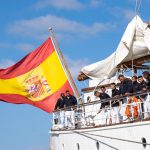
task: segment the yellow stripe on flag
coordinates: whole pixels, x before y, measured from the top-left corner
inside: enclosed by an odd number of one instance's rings
[[[66,74],[65,73],[63,69],[57,54],[55,50],[46,60],[37,67],[30,71],[22,75],[15,78],[8,79],[4,80],[5,79],[0,79],[0,87],[2,87],[1,91],[0,89],[0,94],[18,94],[24,96],[33,101],[39,101],[43,99],[52,94],[58,90],[64,85],[67,80]]]

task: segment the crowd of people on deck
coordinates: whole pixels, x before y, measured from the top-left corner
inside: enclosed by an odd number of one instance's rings
[[[102,103],[98,112],[98,114],[102,112],[102,117],[101,122],[102,124],[119,123],[124,120],[129,119],[137,119],[140,117],[144,118],[149,117],[148,115],[149,113],[146,114],[142,113],[144,111],[146,111],[146,107],[144,110],[144,102],[146,101],[147,95],[136,96],[132,96],[135,94],[135,95],[141,92],[141,91],[145,91],[150,89],[150,74],[148,71],[144,71],[143,74],[143,76],[137,76],[133,75],[131,79],[127,78],[123,75],[119,75],[118,78],[118,79],[120,82],[118,90],[116,87],[116,84],[114,83],[111,84],[111,90],[112,88],[111,97],[110,95],[106,93],[106,89],[103,85],[101,88],[101,91],[96,91],[95,90],[94,95],[102,100]],[[114,98],[110,101],[106,100],[109,98]],[[134,106],[132,107],[130,106],[134,104]],[[123,106],[120,108],[121,104]],[[139,112],[140,110],[142,112],[141,113]],[[112,107],[111,108],[111,109],[108,108]]]
[[[100,99],[101,100],[101,104],[100,108],[95,116],[99,114],[100,114],[101,118],[100,124],[104,125],[112,123],[119,123],[124,120],[126,119],[133,118],[133,119],[141,117],[145,118],[144,115],[147,116],[143,113],[139,114],[139,109],[138,111],[139,104],[132,107],[133,111],[132,113],[131,111],[131,107],[130,103],[141,102],[140,105],[142,112],[146,111],[144,107],[144,101],[146,100],[147,96],[148,95],[134,96],[133,97],[134,93],[140,93],[140,91],[145,91],[150,89],[150,74],[148,71],[144,71],[142,76],[137,76],[133,75],[131,79],[127,78],[123,75],[118,75],[118,79],[120,82],[119,86],[114,83],[111,83],[111,95],[106,92],[106,88],[105,86],[101,86],[100,90],[98,90],[94,91],[94,96]],[[63,93],[60,94],[60,97],[57,102],[55,108],[55,110],[63,110],[67,108],[65,111],[61,111],[61,113],[59,113],[60,120],[60,124],[67,128],[70,127],[75,127],[75,123],[73,106],[77,105],[77,101],[75,97],[67,90],[65,94]],[[87,100],[87,102],[91,102],[91,99],[88,95]],[[125,107],[120,108],[121,105]],[[117,85],[120,88],[116,88]],[[109,101],[110,97],[112,99]],[[129,99],[125,98],[128,97]]]

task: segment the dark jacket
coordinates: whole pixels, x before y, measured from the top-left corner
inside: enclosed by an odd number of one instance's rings
[[[119,93],[120,95],[118,88],[117,90],[116,88],[112,90],[112,97],[119,96]],[[112,101],[112,107],[116,107],[119,106],[119,101],[118,100],[116,101]]]
[[[120,85],[119,89],[119,93],[122,95],[124,95],[126,93],[132,93],[132,81],[130,79],[126,78]]]
[[[150,89],[150,76],[149,78],[147,88],[148,89]]]
[[[67,95],[64,100],[64,103],[65,107],[70,107],[76,105],[77,105],[77,101],[75,97],[72,95],[71,94],[68,98]]]
[[[134,93],[138,92],[142,90],[140,84],[140,82],[139,84],[136,80],[136,82],[133,82],[132,85],[132,92]]]
[[[114,96],[120,95],[119,90],[115,88],[115,89],[112,90],[112,97],[116,97]]]
[[[147,89],[148,83],[147,83],[143,80],[144,81],[140,83],[140,90]]]
[[[99,97],[101,100],[110,98],[110,96],[106,93],[101,93]],[[101,103],[101,105],[100,109],[105,108],[105,106],[109,106],[110,104],[110,102],[106,100],[106,103],[105,101]]]
[[[146,89],[150,89],[150,76],[146,83]]]
[[[64,100],[60,98],[57,100],[57,102],[55,106],[55,111],[58,107],[60,109],[64,108]]]

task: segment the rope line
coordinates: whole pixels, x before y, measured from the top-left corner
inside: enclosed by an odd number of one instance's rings
[[[138,0],[136,0],[135,7],[135,17],[137,14],[137,10]]]
[[[84,136],[84,134],[94,136],[106,138],[111,139],[122,141],[127,142],[138,144],[143,144],[142,142],[134,141],[133,140],[121,139],[119,138],[106,136],[100,135],[89,133],[82,133]],[[146,145],[150,145],[150,143],[144,143]],[[82,134],[79,132],[75,131],[75,133]]]
[[[135,16],[138,15],[142,4],[142,0],[136,0],[135,5]]]
[[[138,14],[139,12],[142,4],[142,0],[140,0],[139,5],[137,11]]]
[[[73,131],[73,132],[88,138],[92,139],[92,140],[100,142],[100,143],[105,145],[106,146],[110,147],[110,148],[115,150],[119,150],[119,149],[106,143],[101,141],[89,136],[79,132]]]

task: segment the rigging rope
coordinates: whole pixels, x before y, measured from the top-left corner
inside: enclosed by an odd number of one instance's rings
[[[140,8],[141,8],[142,0],[136,0],[135,7],[135,16],[139,14]]]
[[[138,0],[136,0],[135,7],[135,17],[137,14],[137,10]]]
[[[139,12],[141,7],[142,1],[143,0],[140,0],[139,5],[137,11],[138,14]]]
[[[86,132],[81,133],[76,131],[72,131],[78,134],[80,134],[84,136],[84,135],[88,135],[100,137],[104,138],[113,139],[115,140],[127,142],[139,144],[144,144],[141,142],[130,140],[124,139],[113,137],[100,135],[89,133],[84,133]],[[150,145],[150,143],[145,143],[146,145]]]

